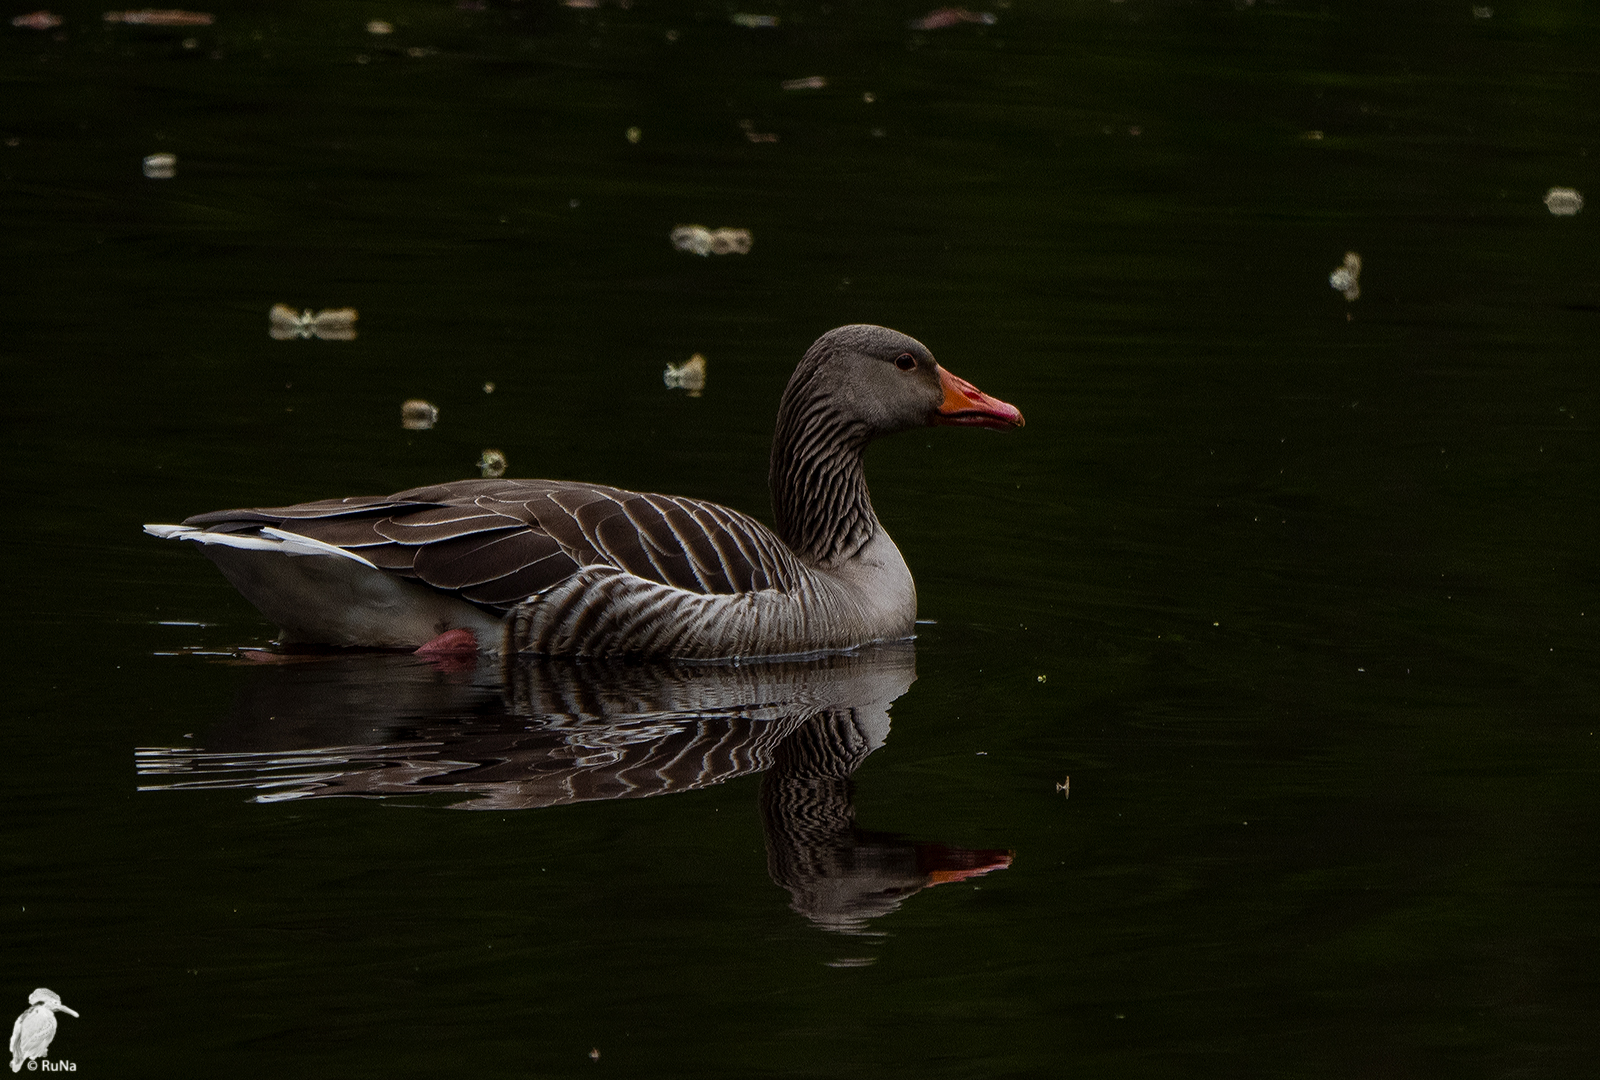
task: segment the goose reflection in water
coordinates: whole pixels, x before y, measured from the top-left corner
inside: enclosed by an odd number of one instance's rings
[[[921,889],[1007,867],[1010,851],[972,850],[861,830],[855,825],[851,774],[889,735],[889,707],[915,680],[914,649],[900,644],[807,661],[731,666],[631,665],[524,658],[471,660],[462,671],[441,670],[409,655],[281,656],[251,672],[230,713],[199,748],[146,748],[135,751],[142,790],[249,789],[263,802],[338,796],[383,797],[452,794],[459,809],[522,810],[586,801],[646,797],[702,788],[762,771],[761,806],[770,875],[791,894],[793,909],[830,931],[856,932]]]

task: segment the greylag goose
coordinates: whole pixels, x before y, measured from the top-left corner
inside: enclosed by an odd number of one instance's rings
[[[942,369],[922,343],[888,328],[855,324],[827,332],[806,352],[787,385],[779,410],[768,472],[776,529],[715,503],[570,481],[497,479],[457,481],[383,496],[332,499],[284,507],[229,510],[195,515],[179,525],[145,525],[154,536],[198,542],[234,586],[280,629],[285,643],[529,652],[552,655],[721,659],[786,656],[834,651],[912,636],[917,605],[912,575],[872,509],[863,470],[862,452],[875,437],[930,424],[1008,428],[1024,424],[1022,413]]]

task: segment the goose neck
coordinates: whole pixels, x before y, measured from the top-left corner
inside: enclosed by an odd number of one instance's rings
[[[778,535],[803,562],[821,568],[833,568],[856,555],[881,529],[871,503],[863,469],[863,453],[873,434],[867,422],[851,418],[825,394],[806,394],[792,382],[780,408],[768,476]]]

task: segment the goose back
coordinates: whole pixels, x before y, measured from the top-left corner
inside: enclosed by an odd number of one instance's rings
[[[710,502],[569,481],[503,479],[462,481],[412,489],[389,496],[333,499],[282,507],[220,511],[191,516],[182,524],[211,532],[250,533],[269,527],[341,548],[396,576],[411,579],[502,616],[524,600],[567,581],[585,567],[610,567],[643,580],[701,595],[729,595],[768,589],[792,590],[806,571],[774,533],[747,515]]]

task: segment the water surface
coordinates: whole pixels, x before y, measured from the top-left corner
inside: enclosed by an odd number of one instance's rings
[[[914,32],[907,5],[560,5],[508,0],[465,11],[446,3],[217,5],[210,27],[110,25],[93,5],[59,5],[60,28],[0,34],[1,218],[12,279],[4,301],[11,778],[4,790],[3,991],[19,1013],[37,985],[71,1004],[51,1052],[86,1075],[252,1075],[1025,1076],[1577,1076],[1596,1052],[1596,545],[1596,209],[1557,218],[1541,202],[1552,185],[1600,196],[1593,163],[1600,27],[1586,5],[1425,3],[1011,2],[985,23]],[[584,673],[558,709],[496,672],[443,671],[400,656],[266,666],[239,658],[274,633],[202,558],[137,530],[203,510],[400,489],[470,475],[486,447],[503,451],[513,475],[567,477],[715,499],[763,517],[770,419],[795,359],[826,328],[859,320],[913,333],[950,369],[1025,411],[1022,432],[917,432],[876,445],[867,462],[878,511],[917,575],[923,627],[870,750],[813,781],[835,856],[946,877],[839,917],[783,867],[843,865],[784,844],[782,748],[804,712],[640,690],[640,674]],[[649,764],[663,789],[628,798],[511,798],[502,787],[553,766],[606,770],[606,746],[664,715],[641,755],[690,744],[702,781]],[[358,308],[355,341],[272,340],[268,308]],[[701,257],[672,250],[670,230],[689,223],[751,229],[750,254]],[[700,352],[709,362],[701,397],[667,389],[660,373]],[[1359,300],[1328,287],[1347,250],[1363,256]],[[440,407],[433,430],[402,429],[400,402],[418,396]],[[142,157],[175,153],[173,179],[145,178]],[[632,692],[630,719],[586,706]],[[773,28],[736,26],[738,12],[777,15]],[[902,661],[852,660],[890,678]]]

